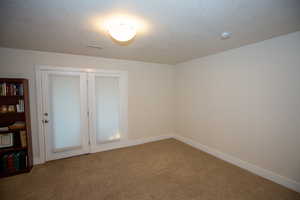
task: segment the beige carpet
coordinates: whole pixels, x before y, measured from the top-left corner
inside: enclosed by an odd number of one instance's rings
[[[45,164],[34,167],[31,173],[0,179],[0,200],[42,200],[300,200],[300,194],[264,179],[202,152],[173,139],[160,141],[122,149],[75,157],[66,159],[49,162]]]

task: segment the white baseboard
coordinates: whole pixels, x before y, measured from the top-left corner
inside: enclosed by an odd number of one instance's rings
[[[43,162],[42,163],[39,157],[33,157],[33,165],[36,165],[44,163]]]
[[[146,138],[130,140],[128,140],[116,142],[104,144],[100,147],[102,148],[97,148],[97,150],[92,150],[91,154],[92,153],[106,151],[121,148],[128,147],[142,144],[161,140],[173,138],[173,135],[160,135],[162,136],[157,136]],[[33,161],[34,165],[42,164],[46,162],[44,161],[43,161],[38,157],[34,157]]]
[[[157,136],[146,138],[130,140],[126,140],[122,141],[109,143],[103,144],[98,148],[96,150],[92,150],[91,153],[106,151],[115,149],[127,147],[143,144],[145,143],[157,141],[166,139],[173,138],[173,135],[163,135],[161,136]]]
[[[192,146],[198,149],[214,156],[230,163],[247,170],[255,174],[265,178],[279,184],[284,186],[295,191],[300,192],[300,183],[296,181],[280,175],[268,170],[249,163],[227,154],[221,152],[217,150],[201,144],[191,139],[184,137],[176,135],[175,134],[174,138],[182,142]]]

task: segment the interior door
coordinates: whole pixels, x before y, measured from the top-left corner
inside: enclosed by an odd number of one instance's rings
[[[48,71],[42,71],[43,112],[43,116],[45,139],[46,161],[78,155],[82,154],[89,153],[89,139],[88,124],[87,101],[87,73],[78,71],[76,72]]]
[[[89,88],[89,105],[90,119],[89,124],[90,130],[90,134],[91,152],[95,152],[100,151],[108,147],[112,148],[115,147],[126,139],[126,136],[123,125],[122,113],[122,106],[124,102],[122,92],[122,78],[120,74],[116,73],[104,73],[96,72],[94,73],[89,73],[89,82],[88,80]]]

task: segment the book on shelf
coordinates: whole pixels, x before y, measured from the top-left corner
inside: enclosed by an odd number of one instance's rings
[[[27,140],[26,131],[25,130],[21,130],[20,132],[20,136],[21,146],[23,148],[27,147]]]
[[[18,131],[19,132],[14,131],[13,137],[14,135],[13,140],[13,146],[16,147],[21,147],[21,143],[20,132]]]
[[[21,169],[20,164],[20,152],[13,154],[14,156],[14,167],[16,170],[17,171]]]
[[[28,165],[27,160],[27,154],[23,151],[21,151],[20,154],[20,169],[26,169],[27,167],[27,163]]]
[[[21,99],[18,101],[18,105],[17,103],[16,108],[17,112],[24,112],[25,110],[24,101],[25,100]]]
[[[0,134],[0,148],[5,148],[14,146],[13,145],[13,133],[6,133],[4,134]]]
[[[3,131],[8,131],[10,129],[7,127],[0,127],[0,132]]]
[[[0,134],[0,149],[2,148],[15,147],[19,147],[26,148],[27,146],[27,135],[25,130],[21,130],[20,129],[19,134],[15,133],[4,133]]]
[[[10,154],[8,154],[7,161],[7,171],[12,172],[16,171],[15,170],[14,163],[14,154],[12,153]]]
[[[23,170],[27,168],[27,155],[25,151],[19,151],[15,152],[7,153],[5,154],[0,156],[0,173],[11,173],[16,172],[20,170]]]
[[[1,163],[0,166],[1,168],[0,169],[1,171],[5,171],[7,168],[7,160],[8,154],[5,154],[1,157],[0,162]]]
[[[15,83],[9,83],[3,82],[5,83],[0,83],[0,96],[23,96],[24,92],[23,84]]]

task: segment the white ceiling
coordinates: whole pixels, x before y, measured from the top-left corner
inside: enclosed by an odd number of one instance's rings
[[[47,0],[0,0],[0,46],[6,47],[75,54],[134,60],[152,62],[173,64],[248,44],[264,40],[276,36],[300,30],[300,0],[252,0],[248,1],[236,0]],[[125,13],[138,20],[140,24],[140,32],[134,40],[128,45],[120,45],[113,41],[100,28],[102,22],[112,15]],[[220,34],[225,30],[233,33],[232,38],[227,40],[220,40]],[[87,47],[87,45],[101,45],[102,50]]]

